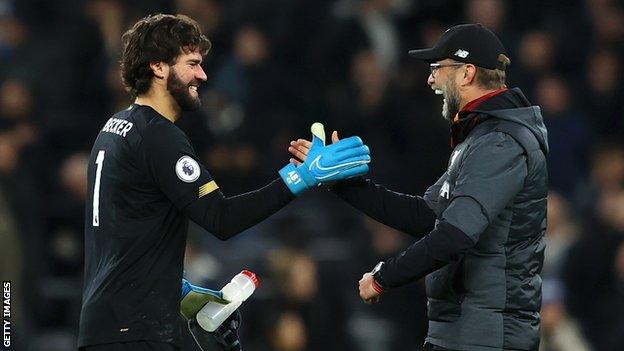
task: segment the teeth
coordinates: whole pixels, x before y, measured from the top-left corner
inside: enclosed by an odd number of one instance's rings
[[[434,91],[436,95],[443,95],[443,91],[439,89],[435,89]]]
[[[191,86],[188,88],[192,91],[197,92],[197,87],[195,86]]]

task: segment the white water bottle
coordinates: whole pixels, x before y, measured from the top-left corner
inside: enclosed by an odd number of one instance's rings
[[[259,281],[254,273],[244,270],[232,278],[232,280],[221,289],[224,299],[231,302],[228,304],[220,304],[216,302],[209,302],[197,313],[196,318],[199,325],[206,331],[213,332],[252,294],[259,285]]]

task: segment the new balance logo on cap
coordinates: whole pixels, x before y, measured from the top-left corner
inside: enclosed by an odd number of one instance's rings
[[[461,58],[466,58],[469,54],[469,52],[465,50],[459,49],[453,54]]]

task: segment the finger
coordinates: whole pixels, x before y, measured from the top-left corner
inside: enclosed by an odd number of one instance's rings
[[[335,129],[332,133],[331,137],[332,139],[332,143],[335,143],[339,141],[340,140],[338,134],[338,133]]]
[[[340,140],[337,142],[328,146],[329,149],[333,151],[338,151],[354,147],[356,147],[364,145],[364,144],[361,138],[357,136],[353,136],[348,138]]]
[[[376,296],[368,300],[372,301],[371,302],[371,304],[374,304],[379,302],[380,300],[380,296]]]
[[[311,147],[312,143],[309,141],[305,139],[299,139],[295,142],[309,149]]]
[[[312,147],[321,147],[325,146],[325,133],[323,124],[318,122],[314,122],[316,123],[313,123],[310,129],[312,134]]]
[[[289,162],[296,166],[298,166],[302,164],[303,163],[293,158],[291,158],[290,157]]]
[[[288,148],[288,150],[292,155],[300,160],[305,161],[306,157],[307,157],[307,153],[304,153],[295,148],[291,146],[291,147]]]
[[[344,162],[350,159],[365,160],[367,156],[370,161],[370,151],[367,145],[363,145],[335,152],[334,155],[334,161],[338,163],[339,162]]]
[[[366,174],[369,170],[368,163],[364,163],[359,165],[345,170],[340,172],[340,179],[350,178]]]
[[[346,159],[338,161],[340,162],[335,162],[335,168],[344,171],[351,168],[356,167],[363,164],[370,163],[371,159],[369,155],[361,155],[353,157]]]
[[[310,148],[302,144],[296,144],[291,147],[293,147],[305,155],[307,155],[309,152]]]

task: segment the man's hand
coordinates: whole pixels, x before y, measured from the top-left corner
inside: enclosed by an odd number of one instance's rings
[[[241,351],[242,349],[238,333],[241,321],[241,314],[238,309],[213,332],[209,332],[203,329],[197,322],[195,318],[188,319],[188,328],[195,341],[202,351],[210,351],[218,349],[225,351]]]
[[[308,189],[323,183],[355,177],[367,173],[370,160],[370,149],[356,136],[337,141],[327,147],[325,143],[325,134],[323,125],[319,123],[314,123],[311,128],[313,136],[312,141],[306,151],[306,160],[298,166],[290,163],[278,172],[293,194],[297,195]]]
[[[359,294],[365,303],[370,304],[379,302],[382,291],[378,290],[377,286],[374,280],[372,272],[368,272],[363,275],[361,280],[359,282]]]
[[[241,322],[242,317],[240,312],[238,309],[219,326],[212,334],[214,338],[222,347],[224,351],[238,351],[242,350],[242,348],[239,337],[238,332]]]
[[[299,139],[295,141],[291,141],[288,150],[295,158],[290,158],[290,162],[296,166],[301,165],[306,159],[310,149],[313,143],[305,139]],[[332,143],[336,143],[340,140],[338,136],[338,132],[333,130],[332,135]]]
[[[212,345],[218,344],[223,351],[238,351],[242,350],[238,334],[238,329],[241,322],[241,315],[238,309],[213,332],[209,332],[203,329],[196,321],[196,316],[203,306],[210,302],[214,302],[222,304],[227,304],[230,302],[223,298],[222,292],[193,285],[185,279],[182,279],[181,293],[182,299],[180,306],[180,313],[187,321],[188,327],[198,346],[204,351],[214,350],[217,346]]]
[[[180,312],[185,319],[188,320],[195,317],[201,308],[209,302],[216,302],[222,304],[228,304],[230,301],[225,300],[221,291],[212,290],[192,285],[186,279],[182,279],[182,299],[180,305]]]

